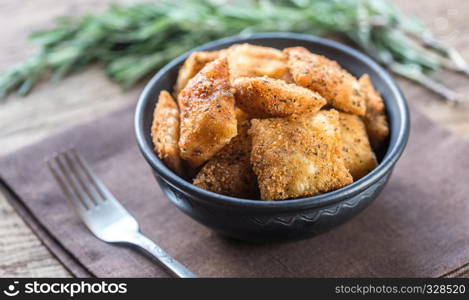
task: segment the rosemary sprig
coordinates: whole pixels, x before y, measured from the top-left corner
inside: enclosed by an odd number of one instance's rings
[[[324,35],[336,34],[350,38],[366,52],[398,74],[421,84],[448,99],[455,100],[456,94],[431,78],[433,72],[445,68],[469,74],[468,65],[455,49],[448,48],[435,40],[421,24],[403,14],[385,0],[243,0],[239,1],[219,0],[182,0],[178,1],[159,1],[122,6],[113,5],[103,14],[96,16],[89,15],[78,19],[64,18],[59,20],[55,28],[32,34],[30,39],[40,46],[40,51],[35,55],[0,74],[0,98],[15,90],[21,95],[25,95],[45,74],[50,74],[53,82],[94,62],[102,63],[108,76],[127,88],[149,74],[154,72],[174,57],[194,47],[209,41],[230,35],[272,31],[285,31]]]

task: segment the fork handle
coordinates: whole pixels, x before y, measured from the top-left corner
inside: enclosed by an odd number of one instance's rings
[[[137,231],[132,239],[132,244],[136,246],[142,250],[148,255],[154,259],[163,267],[173,275],[173,276],[183,278],[198,278],[198,276],[193,273],[189,270],[183,265],[179,262],[173,258],[151,240],[141,233]]]

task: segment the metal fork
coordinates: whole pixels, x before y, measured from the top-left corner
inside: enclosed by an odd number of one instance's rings
[[[134,217],[123,207],[91,169],[87,163],[78,153],[74,148],[60,153],[54,153],[53,157],[45,160],[53,176],[66,196],[72,203],[78,214],[89,229],[94,235],[105,242],[125,244],[137,247],[156,260],[162,266],[174,276],[184,278],[193,278],[197,276],[169,255],[161,248],[140,232],[138,223]]]

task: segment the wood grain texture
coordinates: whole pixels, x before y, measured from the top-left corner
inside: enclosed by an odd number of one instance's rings
[[[106,79],[103,70],[98,67],[91,67],[85,72],[75,75],[56,85],[45,83],[37,87],[34,92],[25,98],[10,96],[6,104],[0,106],[0,154],[6,154],[39,140],[46,136],[63,129],[97,117],[120,107],[124,104],[136,100],[142,84],[125,93],[115,84]],[[24,1],[10,0],[0,0],[0,62],[0,70],[28,57],[37,49],[26,41],[27,35],[33,30],[50,27],[54,19],[63,15],[80,15],[86,12],[98,12],[104,10],[110,2],[135,2],[137,1],[87,0],[69,0],[65,1],[47,0]],[[41,243],[0,194],[0,277],[13,276],[58,276],[71,276]],[[469,0],[445,0],[423,1],[393,0],[405,12],[419,17],[439,38],[462,51],[463,56],[469,59],[469,29],[466,25],[466,20],[469,16]],[[451,131],[469,140],[469,78],[457,74],[445,73],[441,75],[445,83],[462,95],[463,104],[456,107],[445,105],[432,93],[414,84],[402,79],[397,79],[408,100],[416,105],[429,117]],[[469,276],[465,267],[446,276]]]
[[[85,72],[72,76],[68,80],[56,85],[46,83],[39,86],[29,96],[22,98],[13,95],[7,99],[7,103],[0,106],[0,154],[5,154],[39,140],[48,135],[63,129],[97,117],[119,107],[129,101],[135,101],[138,95],[139,87],[124,94],[117,85],[107,80],[103,71],[97,67],[91,67]],[[25,40],[29,33],[35,30],[52,26],[56,18],[63,15],[77,15],[104,10],[111,1],[75,0],[60,1],[52,0],[20,1],[10,0],[0,0],[0,41],[0,70],[26,58],[37,49]],[[0,277],[13,276],[24,277],[67,277],[71,276],[65,269],[52,255],[21,219],[7,202],[5,196],[0,194]]]
[[[63,277],[69,277],[70,275],[64,268],[50,253],[41,243],[39,240],[19,217],[10,205],[6,201],[4,195],[0,194],[0,277],[40,277],[44,276]]]

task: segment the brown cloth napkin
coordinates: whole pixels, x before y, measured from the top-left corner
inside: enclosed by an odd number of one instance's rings
[[[187,217],[168,201],[158,187],[148,166],[137,148],[133,130],[133,104],[108,116],[66,131],[0,159],[0,175],[13,193],[12,203],[50,249],[74,275],[106,277],[167,277],[166,273],[155,263],[133,250],[104,243],[94,237],[81,222],[46,169],[43,158],[64,147],[74,145],[85,157],[114,194],[139,221],[143,232],[194,272],[205,277],[426,277],[440,276],[467,265],[469,259],[469,145],[431,122],[414,110],[410,140],[407,149],[398,164],[390,181],[378,199],[362,213],[347,223],[324,234],[301,241],[258,245],[249,244],[225,238]]]

